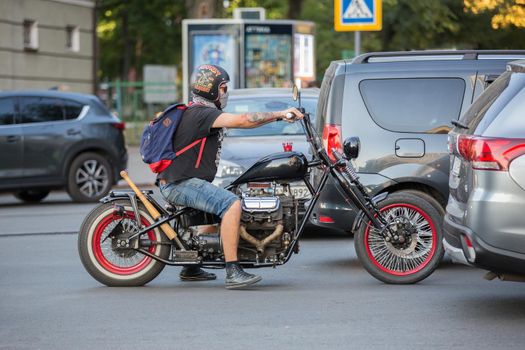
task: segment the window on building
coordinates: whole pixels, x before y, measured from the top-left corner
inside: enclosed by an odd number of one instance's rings
[[[10,98],[3,98],[1,99],[0,100],[0,126],[3,125],[9,125],[14,124],[14,118],[15,112],[14,103],[14,99]]]
[[[450,121],[459,119],[466,84],[463,79],[453,78],[422,78],[418,79],[389,79],[365,80],[361,82],[359,88],[367,109],[375,122],[383,128],[391,131],[402,132],[429,133],[446,133],[450,128]]]
[[[54,121],[64,120],[64,111],[62,103],[62,100],[54,98],[40,97],[22,97],[21,102],[20,112],[22,119],[22,123],[34,123]]]
[[[33,20],[24,20],[23,25],[24,28],[23,31],[24,48],[27,50],[38,50],[38,22]]]
[[[80,48],[80,41],[79,28],[76,26],[67,26],[66,29],[66,48],[71,51],[74,52],[79,52]]]

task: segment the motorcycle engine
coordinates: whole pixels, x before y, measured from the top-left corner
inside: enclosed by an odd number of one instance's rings
[[[285,257],[283,253],[290,243],[297,226],[297,202],[290,193],[288,185],[264,184],[247,184],[247,190],[242,192],[241,238],[239,244],[239,260],[255,260],[267,262],[276,262]]]
[[[250,261],[264,263],[278,263],[284,260],[286,251],[296,233],[298,222],[298,202],[292,195],[288,184],[253,183],[237,188],[237,193],[241,198],[242,208],[238,254],[238,259],[242,261]],[[183,225],[189,229],[182,230],[182,238],[193,248],[200,250],[206,260],[218,260],[222,254],[222,245],[220,237],[217,231],[217,224],[206,214],[197,211],[195,219],[189,214],[185,215]],[[203,231],[203,226],[214,224],[215,229],[208,233]]]

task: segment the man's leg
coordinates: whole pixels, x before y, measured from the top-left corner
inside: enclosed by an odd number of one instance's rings
[[[222,216],[221,227],[221,234],[226,265],[226,288],[233,289],[246,287],[259,282],[262,278],[256,275],[247,273],[242,269],[238,262],[237,250],[238,250],[239,239],[240,219],[242,211],[240,201],[236,200]]]
[[[193,178],[174,185],[161,186],[161,192],[166,199],[172,203],[187,206],[220,216],[222,218],[221,223],[221,234],[226,265],[226,288],[232,289],[245,287],[261,280],[261,277],[244,272],[238,262],[237,251],[239,240],[239,233],[241,210],[240,200],[231,192],[200,179]]]
[[[241,212],[241,205],[239,200],[236,200],[230,207],[223,216],[221,223],[221,235],[223,242],[223,248],[226,262],[234,262],[238,260],[237,253],[238,244],[239,240],[239,232]]]

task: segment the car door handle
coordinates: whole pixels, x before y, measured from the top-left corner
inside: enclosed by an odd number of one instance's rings
[[[22,138],[20,136],[16,135],[10,135],[6,137],[8,143],[13,143],[18,141]]]
[[[81,133],[81,131],[77,129],[68,129],[67,131],[67,135],[77,135]]]

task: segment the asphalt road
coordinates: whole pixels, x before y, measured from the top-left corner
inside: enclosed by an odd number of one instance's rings
[[[366,273],[356,258],[351,238],[334,235],[311,234],[302,242],[300,254],[293,257],[287,265],[274,269],[258,269],[264,280],[251,290],[235,291],[224,289],[224,271],[217,271],[218,280],[210,282],[179,282],[178,277],[179,268],[168,267],[148,286],[137,288],[110,288],[100,285],[83,269],[78,256],[74,231],[91,205],[73,205],[59,193],[40,206],[18,205],[15,199],[3,196],[0,200],[0,349],[142,349],[146,347],[161,349],[424,349],[523,349],[525,341],[525,284],[482,280],[483,271],[444,263],[431,277],[415,286],[393,286],[381,284]],[[26,235],[33,232],[66,233]]]

